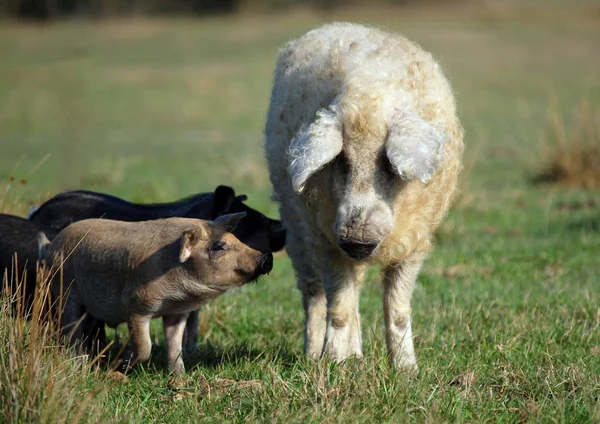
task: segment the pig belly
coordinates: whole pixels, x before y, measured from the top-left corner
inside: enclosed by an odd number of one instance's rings
[[[120,293],[105,292],[96,288],[89,290],[81,290],[81,286],[79,290],[83,303],[88,313],[94,317],[105,322],[109,326],[113,328],[126,321],[127,317],[123,310],[122,299]]]
[[[86,306],[87,312],[96,318],[102,321],[107,325],[112,328],[116,328],[120,324],[127,321],[127,317],[122,312],[119,307],[115,309],[113,305],[103,304],[102,305],[96,304],[88,304]]]
[[[204,299],[200,300],[194,299],[196,300],[182,301],[165,301],[159,310],[154,316],[157,317],[165,315],[176,314],[181,314],[190,312],[195,310],[199,308],[208,301]]]

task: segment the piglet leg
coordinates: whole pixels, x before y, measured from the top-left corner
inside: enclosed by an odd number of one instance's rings
[[[139,315],[132,315],[128,321],[128,325],[130,336],[132,340],[134,349],[134,356],[132,362],[124,365],[131,366],[140,361],[146,361],[150,358],[152,345],[149,330],[150,326],[151,316]]]
[[[183,338],[188,314],[173,314],[163,316],[164,332],[168,353],[168,364],[169,370],[175,374],[179,374],[185,371],[184,363],[182,357],[182,352]]]
[[[195,310],[190,312],[186,323],[184,335],[184,345],[186,354],[192,354],[196,351],[198,343],[199,333],[199,310]]]

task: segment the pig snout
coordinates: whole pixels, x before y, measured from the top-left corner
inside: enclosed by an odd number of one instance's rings
[[[268,274],[272,270],[273,262],[273,257],[271,253],[265,253],[257,256],[252,259],[248,258],[241,263],[236,270],[243,278],[243,284],[257,280],[262,275]]]
[[[370,256],[378,245],[378,243],[374,242],[370,242],[362,241],[354,239],[346,238],[340,238],[338,242],[338,246],[353,259],[360,260],[364,259]]]
[[[261,255],[258,260],[257,268],[256,272],[257,276],[260,275],[268,274],[272,269],[273,263],[273,257],[271,253],[267,253]]]
[[[360,261],[366,259],[372,255],[376,249],[391,231],[392,221],[392,214],[390,209],[376,203],[371,207],[355,207],[343,205],[338,212],[336,227],[337,227],[337,243],[339,248],[352,259]]]

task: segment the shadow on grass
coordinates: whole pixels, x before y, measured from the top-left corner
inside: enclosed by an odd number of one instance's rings
[[[277,364],[284,368],[291,368],[301,357],[282,342],[280,347],[274,349],[270,348],[258,349],[250,347],[247,342],[225,347],[206,342],[197,347],[196,351],[192,354],[184,355],[185,368],[188,372],[198,368],[213,369],[227,364],[236,365],[250,364],[261,361],[267,361],[272,364]],[[150,360],[143,364],[136,364],[134,368],[142,367],[152,372],[159,372],[168,373],[168,366],[166,344],[152,345],[152,354]],[[124,346],[122,343],[127,341],[113,343],[100,365],[107,371],[115,369],[115,365],[121,358],[130,356],[132,349],[131,345]]]
[[[243,343],[232,346],[226,348],[207,342],[199,346],[194,354],[190,357],[185,359],[186,369],[194,369],[198,367],[209,368],[215,368],[225,364],[239,364],[244,363],[249,364],[254,362],[267,360],[271,363],[276,363],[281,366],[286,367],[291,367],[294,363],[298,361],[298,355],[294,353],[282,343],[281,347],[274,349],[265,348],[261,349],[252,348],[247,344]]]

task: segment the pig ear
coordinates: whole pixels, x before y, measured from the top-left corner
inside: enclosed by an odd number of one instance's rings
[[[240,220],[246,216],[246,212],[242,212],[238,213],[231,214],[223,215],[218,218],[214,220],[214,223],[224,228],[226,231],[231,232],[236,228]]]
[[[304,189],[308,178],[327,164],[340,154],[343,144],[342,127],[334,107],[331,107],[317,112],[317,119],[311,124],[301,128],[291,142],[287,152],[289,161],[288,170],[291,177],[294,191],[301,193]]]
[[[44,232],[38,232],[37,236],[38,250],[38,259],[40,262],[46,259],[47,252],[47,248],[50,243],[50,241],[49,240]]]
[[[233,188],[223,185],[219,185],[216,189],[214,193],[213,207],[212,212],[211,219],[214,219],[222,215],[227,214],[231,207],[235,199],[235,192]]]
[[[179,258],[180,263],[184,263],[189,259],[192,254],[194,248],[205,236],[205,230],[199,226],[195,226],[187,229],[183,233],[181,239],[181,244]]]
[[[441,160],[442,149],[447,137],[435,127],[412,112],[404,111],[395,111],[389,126],[388,138],[386,144],[386,154],[394,169],[403,180],[410,180],[417,179],[425,183],[429,182],[437,169]]]

